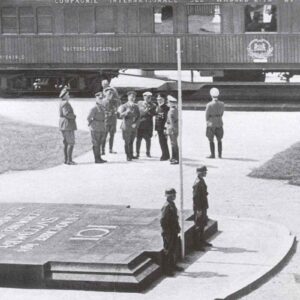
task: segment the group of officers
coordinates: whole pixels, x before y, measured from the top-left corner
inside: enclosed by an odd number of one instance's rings
[[[178,164],[179,159],[178,142],[178,111],[176,98],[168,95],[166,99],[161,95],[157,95],[157,104],[152,101],[152,92],[143,92],[143,100],[136,103],[136,91],[127,92],[127,102],[122,105],[117,91],[114,87],[110,87],[108,81],[102,81],[103,90],[95,94],[96,98],[96,104],[89,112],[87,119],[91,134],[95,163],[106,163],[101,155],[105,155],[105,148],[106,140],[109,134],[109,152],[114,154],[113,145],[118,118],[122,119],[121,127],[127,161],[139,158],[142,139],[146,141],[146,155],[151,158],[151,140],[154,128],[157,131],[162,154],[160,160],[170,160],[171,164]],[[178,252],[180,227],[178,220],[177,208],[174,202],[176,198],[176,191],[173,187],[165,191],[166,201],[161,211],[161,217],[160,221],[164,248],[162,264],[163,269],[167,275],[172,276],[176,270],[181,269],[175,265]],[[194,245],[196,250],[205,251],[205,247],[213,246],[205,240],[204,229],[208,222],[207,211],[208,207],[207,188],[204,178],[207,173],[207,167],[203,165],[196,168],[197,176],[193,188],[194,234]],[[222,139],[224,134],[222,117],[224,112],[224,103],[218,100],[219,92],[218,88],[211,88],[210,93],[212,100],[206,105],[206,135],[209,141],[210,149],[210,158],[216,158],[215,151],[214,136],[217,140],[218,157],[222,159]],[[71,165],[76,164],[72,159],[72,154],[75,143],[76,117],[69,101],[69,87],[65,85],[60,94],[61,101],[59,109],[60,119],[59,126],[63,137],[65,164]],[[171,160],[168,146],[167,136],[169,136],[171,147]],[[136,156],[133,152],[133,145],[136,138]],[[155,117],[155,128],[153,121]]]
[[[161,150],[161,161],[170,160],[171,164],[179,164],[179,148],[178,144],[179,124],[178,116],[177,99],[169,94],[166,98],[159,94],[157,97],[157,104],[152,101],[152,93],[148,91],[143,93],[143,100],[136,102],[136,91],[129,91],[127,94],[127,102],[122,105],[117,91],[114,87],[110,87],[107,80],[103,80],[102,83],[103,90],[95,94],[96,100],[95,106],[91,109],[87,117],[88,125],[90,129],[93,152],[96,163],[103,163],[108,162],[101,157],[105,155],[106,141],[109,134],[109,153],[116,153],[113,149],[114,140],[117,124],[117,118],[122,119],[121,127],[127,161],[131,161],[140,157],[141,142],[144,138],[146,145],[146,156],[151,158],[151,140],[154,128],[157,133]],[[64,151],[64,164],[71,165],[77,164],[73,161],[72,153],[75,144],[76,116],[69,101],[69,86],[64,86],[60,94],[61,101],[59,109],[59,127],[63,137]],[[224,112],[224,103],[218,100],[219,92],[218,88],[211,88],[210,93],[212,100],[206,105],[206,135],[209,141],[211,155],[207,158],[215,158],[215,150],[214,137],[216,137],[218,145],[218,157],[222,159],[222,139],[224,134],[222,117]],[[169,150],[167,137],[169,137],[171,148],[171,156]],[[136,138],[136,153],[134,156],[134,142]],[[155,128],[153,120],[155,117]]]
[[[151,158],[151,140],[154,128],[157,132],[162,153],[160,159],[161,161],[170,160],[171,164],[179,164],[178,133],[178,118],[177,99],[169,95],[166,98],[161,95],[157,95],[157,104],[152,101],[152,93],[148,91],[143,93],[143,100],[136,102],[136,91],[129,91],[127,94],[127,102],[122,105],[117,91],[114,87],[110,87],[108,81],[102,81],[103,90],[95,94],[96,100],[95,106],[91,109],[87,117],[88,125],[90,129],[95,163],[103,163],[108,162],[101,157],[105,154],[106,141],[109,134],[109,153],[116,153],[113,148],[114,140],[117,124],[117,118],[122,119],[121,127],[127,161],[131,161],[140,157],[140,152],[142,140],[145,139],[146,149],[146,156]],[[76,117],[69,101],[69,87],[65,85],[60,94],[61,101],[59,111],[59,127],[62,133],[63,139],[65,164],[72,165],[76,164],[73,160],[72,154],[75,143]],[[169,151],[167,136],[169,137],[171,146],[171,155]],[[136,152],[134,156],[134,142],[136,138]],[[155,129],[154,126],[154,117],[155,119]]]

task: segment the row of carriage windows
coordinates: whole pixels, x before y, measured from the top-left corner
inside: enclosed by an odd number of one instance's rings
[[[170,34],[174,32],[174,8],[171,6],[153,7],[143,7],[133,6],[120,8],[109,6],[100,6],[98,7],[68,7],[63,11],[64,17],[64,33],[68,34],[85,33],[147,33]],[[5,7],[1,9],[0,20],[1,33],[6,34],[30,34],[34,33],[49,34],[54,33],[54,14],[51,7],[39,7],[34,9],[33,7]],[[187,7],[187,32],[193,34],[221,33],[222,15],[219,5],[191,5]],[[277,31],[276,5],[245,5],[245,32],[252,32]]]

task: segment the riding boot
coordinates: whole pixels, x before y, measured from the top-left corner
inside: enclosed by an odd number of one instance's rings
[[[93,149],[92,147],[94,156],[95,163],[97,163],[98,159],[98,155],[97,150],[95,146],[93,146]]]
[[[108,133],[107,132],[104,134],[104,138],[103,136],[101,145],[102,155],[105,155],[105,149],[107,137]]]
[[[208,157],[206,158],[215,158],[215,147],[214,142],[210,142],[210,149],[211,155]]]
[[[141,143],[142,139],[141,138],[137,138],[136,143],[136,158],[139,158],[140,152]]]
[[[129,146],[127,145],[125,145],[124,149],[125,147],[125,150],[127,161],[131,161],[132,159],[130,155],[130,153]]]
[[[66,144],[64,144],[64,163],[67,164],[68,162],[68,145]]]
[[[146,153],[147,157],[151,157],[150,151],[151,147],[151,138],[147,138],[146,141]]]
[[[109,139],[109,149],[110,153],[117,153],[113,151],[114,137],[114,133],[111,133]]]
[[[74,147],[73,145],[69,145],[68,148],[68,152],[67,150],[68,156],[68,163],[69,165],[73,165],[76,164],[72,159],[72,155]]]
[[[218,157],[221,158],[222,158],[222,141],[218,141]]]

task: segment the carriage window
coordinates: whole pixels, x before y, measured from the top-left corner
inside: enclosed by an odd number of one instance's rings
[[[51,7],[41,7],[37,8],[37,23],[38,33],[52,33],[53,31],[52,11]]]
[[[115,27],[114,8],[112,7],[107,6],[107,7],[102,6],[96,8],[96,32],[99,33],[114,33],[115,31]]]
[[[277,25],[276,6],[274,5],[246,5],[245,8],[245,31],[248,32],[276,32],[277,30]]]
[[[84,8],[79,8],[79,32],[82,33],[93,33],[95,32],[94,23],[95,25],[94,18],[94,12],[93,8],[87,7],[82,7]]]
[[[154,10],[155,33],[164,34],[173,33],[173,7],[171,6],[165,6],[161,7],[156,7]]]
[[[2,15],[1,13],[2,19],[2,32],[5,33],[17,33],[17,13],[16,8],[11,7],[7,7],[2,9]]]
[[[74,7],[66,7],[64,11],[64,23],[65,33],[78,33],[78,8]]]
[[[34,33],[34,18],[33,11],[32,7],[22,7],[19,9],[20,25],[19,23],[20,33]]]
[[[194,34],[217,33],[221,33],[221,20],[220,5],[193,5],[187,6],[188,20],[188,32]]]

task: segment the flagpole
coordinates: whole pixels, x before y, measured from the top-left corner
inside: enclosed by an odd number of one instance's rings
[[[178,82],[178,101],[179,133],[179,165],[180,187],[180,215],[181,237],[181,241],[182,259],[184,259],[185,255],[185,247],[184,226],[184,211],[183,190],[183,174],[182,153],[182,95],[181,74],[181,42],[180,38],[177,38],[177,60]]]

